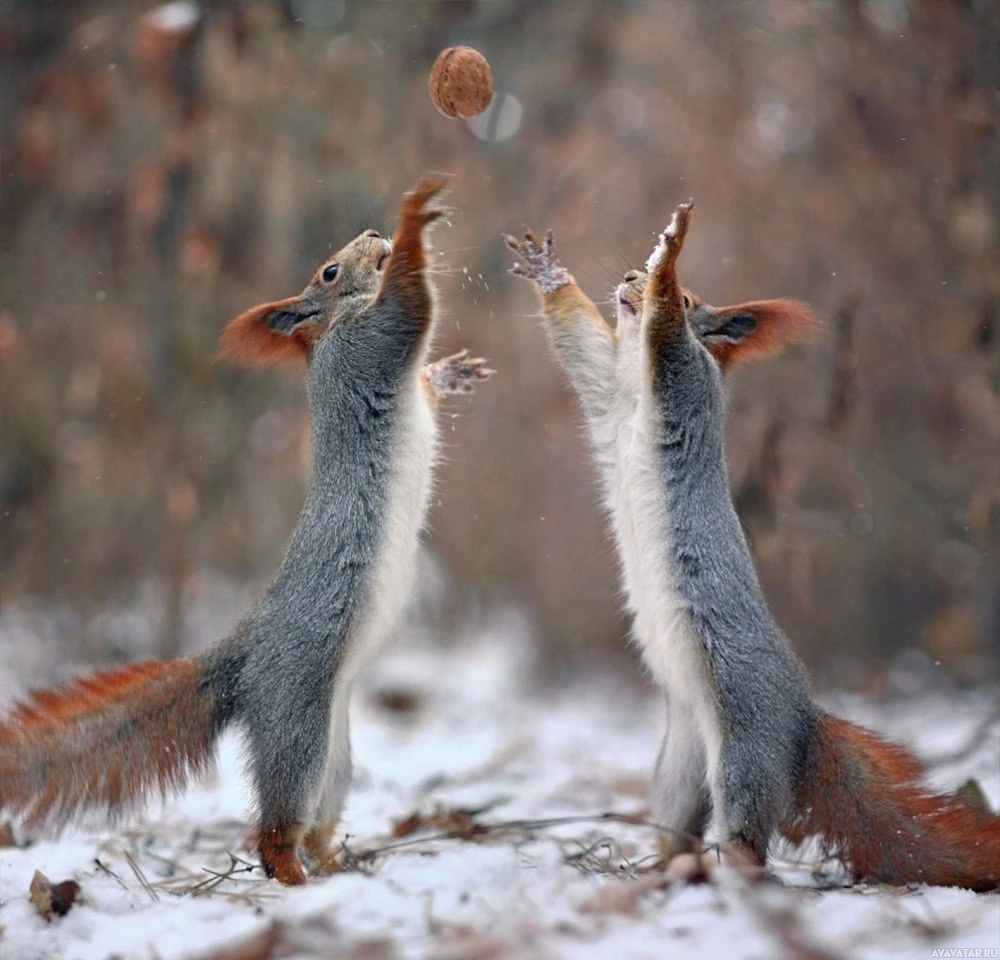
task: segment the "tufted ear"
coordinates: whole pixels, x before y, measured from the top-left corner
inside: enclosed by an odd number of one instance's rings
[[[820,323],[808,305],[792,300],[776,299],[755,301],[715,309],[712,322],[699,332],[700,337],[725,372],[736,363],[778,352],[785,346],[814,339]]]
[[[264,367],[285,363],[306,362],[313,345],[322,333],[322,325],[311,321],[321,313],[300,296],[254,306],[227,323],[220,341],[219,357],[233,364]]]

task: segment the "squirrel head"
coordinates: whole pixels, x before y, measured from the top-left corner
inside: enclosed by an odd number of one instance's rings
[[[819,323],[811,309],[801,302],[786,299],[758,300],[730,306],[716,307],[706,303],[688,289],[682,288],[686,319],[692,331],[725,371],[741,361],[776,353],[785,346],[810,340],[815,336]],[[647,275],[639,270],[630,270],[616,290],[618,322],[629,323],[641,314]]]
[[[377,295],[383,271],[392,250],[391,243],[371,228],[362,233],[321,265],[300,295],[255,306],[230,321],[222,334],[219,356],[233,363],[260,366],[307,361],[314,346],[331,324],[362,313]]]

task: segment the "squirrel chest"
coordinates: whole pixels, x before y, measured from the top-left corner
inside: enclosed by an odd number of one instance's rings
[[[351,638],[339,681],[349,684],[363,665],[372,658],[391,632],[411,593],[415,573],[420,533],[424,524],[432,483],[432,472],[437,454],[437,427],[435,413],[415,376],[399,397],[399,423],[394,446],[386,516],[372,571],[367,605]]]
[[[657,461],[660,426],[652,398],[643,393],[639,396],[635,411],[619,436],[619,457],[614,512],[630,607],[635,616],[635,634],[648,667],[656,679],[666,686],[671,695],[686,701],[699,701],[710,695],[700,641],[694,631],[686,601],[679,590],[675,573],[667,499],[661,468]]]

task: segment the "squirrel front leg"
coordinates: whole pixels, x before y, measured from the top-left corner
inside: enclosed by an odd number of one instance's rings
[[[444,189],[448,181],[442,177],[429,177],[421,180],[413,190],[407,194],[401,207],[398,225],[392,240],[392,250],[383,280],[376,299],[365,315],[386,328],[394,335],[403,334],[406,349],[425,341],[433,319],[433,296],[426,272],[428,261],[424,232],[427,226],[445,215],[446,211],[439,208],[427,209],[427,204]]]
[[[504,242],[518,258],[510,272],[531,281],[540,293],[545,324],[558,361],[579,398],[600,456],[609,455],[614,441],[613,406],[616,393],[616,336],[594,304],[579,287],[572,276],[560,263],[555,253],[552,232],[548,231],[541,241],[529,230],[522,241],[504,234]]]
[[[669,224],[662,234],[646,265],[648,279],[643,300],[642,330],[650,361],[654,365],[687,335],[683,292],[678,280],[676,266],[691,219],[693,199],[676,207]]]

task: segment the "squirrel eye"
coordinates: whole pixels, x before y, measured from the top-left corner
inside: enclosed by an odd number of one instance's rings
[[[693,303],[692,299],[687,293],[683,293],[683,303],[685,311],[689,311],[692,309]]]
[[[326,283],[332,282],[338,274],[339,264],[334,263],[329,265],[322,271],[322,280]]]

